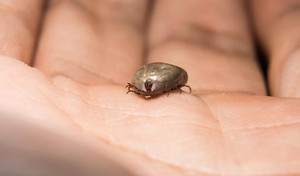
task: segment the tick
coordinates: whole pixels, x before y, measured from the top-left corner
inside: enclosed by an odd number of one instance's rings
[[[170,64],[158,62],[156,63],[151,63],[143,66],[136,71],[133,77],[132,82],[127,84],[128,89],[127,93],[132,92],[136,93],[138,95],[145,97],[151,97],[160,95],[164,93],[170,92],[170,91],[179,89],[181,94],[182,90],[180,88],[185,87],[189,88],[189,93],[191,93],[191,87],[186,84],[188,80],[188,76],[187,72],[183,69],[177,66]]]

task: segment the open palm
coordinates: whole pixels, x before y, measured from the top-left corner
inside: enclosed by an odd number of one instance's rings
[[[246,4],[241,1],[223,2],[207,0],[171,1],[150,2],[138,0],[115,1],[111,0],[99,1],[49,1],[45,9],[43,1],[27,0],[27,4],[1,3],[0,26],[1,35],[0,80],[0,156],[0,172],[8,174],[48,175],[105,175],[165,175],[283,175],[300,173],[300,105],[299,56],[297,49],[300,35],[299,13],[295,13],[293,1],[279,1],[271,6],[269,1],[254,1],[250,4]],[[133,94],[126,94],[125,84],[129,82],[136,69],[143,63],[159,61],[175,64],[185,69],[189,74],[189,84],[193,90],[192,94],[175,92],[150,99],[144,99]],[[270,57],[269,86],[272,96],[265,96],[267,92],[262,73],[256,59],[245,5],[250,5],[257,33],[263,46]]]

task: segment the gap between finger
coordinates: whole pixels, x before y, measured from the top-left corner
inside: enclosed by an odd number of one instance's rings
[[[0,54],[18,59],[30,65],[32,59],[36,40],[39,28],[39,23],[41,19],[44,6],[44,1],[38,0],[25,0],[21,2],[17,0],[9,0],[11,1],[4,0],[0,0]]]
[[[299,49],[300,37],[300,2],[297,0],[288,0],[284,1],[278,0],[267,0],[263,1],[255,0],[256,1],[251,1],[253,14],[256,24],[256,30],[260,40],[270,60],[269,73],[269,84],[271,95],[285,97],[300,97],[300,53]]]

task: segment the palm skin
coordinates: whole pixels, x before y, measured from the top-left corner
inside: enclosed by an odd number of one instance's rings
[[[242,62],[239,55],[218,51],[218,49],[228,51],[215,43],[216,50],[198,48],[187,38],[187,42],[177,41],[165,44],[157,44],[149,49],[149,59],[145,62],[164,61],[182,65],[191,74],[189,83],[193,90],[192,94],[175,92],[152,99],[144,99],[134,94],[127,94],[125,86],[138,66],[143,62],[141,40],[127,28],[114,31],[121,43],[115,43],[109,40],[110,24],[98,31],[106,31],[105,35],[85,28],[86,16],[77,12],[76,6],[63,3],[47,14],[40,42],[38,46],[34,68],[17,60],[27,61],[25,52],[9,52],[0,58],[0,105],[1,109],[0,138],[2,158],[2,169],[7,173],[22,173],[30,175],[36,170],[54,175],[65,175],[64,172],[96,174],[106,169],[106,173],[115,172],[120,175],[234,175],[287,175],[300,173],[300,129],[299,125],[300,115],[300,100],[296,98],[299,94],[289,94],[292,98],[269,97],[264,95],[266,91],[258,67],[255,62],[250,43],[248,49],[238,48],[248,56],[242,55]],[[80,27],[71,32],[67,25],[65,30],[57,30],[62,24],[61,20]],[[153,33],[158,33],[161,23],[151,28]],[[20,170],[14,168],[28,167],[28,163],[34,169]],[[75,22],[67,20],[70,16],[76,16]],[[198,61],[201,55],[211,59]],[[104,43],[90,40],[95,37]],[[272,88],[274,96],[279,89]],[[158,41],[155,35],[151,41]],[[216,71],[215,67],[224,66]],[[123,32],[131,36],[122,36]],[[72,9],[65,12],[61,9]],[[83,20],[75,15],[80,14]],[[178,60],[184,56],[186,60]],[[53,164],[62,162],[60,166]],[[229,60],[230,65],[224,64]],[[99,52],[99,48],[106,48]],[[224,63],[222,58],[228,59]],[[82,35],[72,35],[78,33]]]
[[[230,175],[257,174],[286,174],[287,169],[290,174],[299,172],[298,168],[300,150],[298,145],[300,137],[299,118],[299,100],[238,94],[213,94],[197,96],[184,93],[173,92],[169,96],[163,95],[154,99],[146,100],[135,95],[126,94],[126,89],[121,86],[110,84],[91,86],[87,86],[60,76],[52,80],[47,79],[40,71],[36,70],[10,58],[1,57],[1,68],[1,107],[10,111],[3,114],[17,121],[23,121],[42,128],[37,130],[37,134],[44,134],[43,130],[50,130],[50,133],[58,133],[57,140],[62,141],[67,137],[82,143],[87,141],[81,136],[89,136],[93,142],[87,143],[99,153],[109,149],[111,157],[135,172],[145,175],[202,175],[226,174]],[[73,144],[71,141],[69,145],[63,146],[59,149],[66,153]],[[1,134],[6,136],[14,138],[14,134]],[[40,139],[47,139],[47,135],[37,137]],[[21,146],[26,146],[27,141],[22,141]],[[15,129],[14,124],[9,123],[12,129]],[[147,167],[154,168],[150,173]],[[28,138],[35,138],[38,136],[29,136]],[[21,132],[26,129],[16,129]],[[38,149],[41,144],[36,144]],[[78,160],[82,159],[75,155]]]

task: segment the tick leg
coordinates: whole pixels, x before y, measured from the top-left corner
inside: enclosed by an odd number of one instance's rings
[[[126,94],[129,94],[127,93],[131,92],[131,87],[127,86],[126,87],[128,90]]]
[[[189,92],[190,94],[192,90],[190,86],[186,85],[181,86],[184,87],[185,87],[189,88]]]
[[[135,86],[129,83],[128,82],[126,86],[125,87],[129,90],[125,93],[127,94],[131,92],[132,92],[138,95],[141,95],[140,91],[138,90],[137,89]]]
[[[128,87],[128,90],[126,94],[128,94],[130,92],[135,92],[135,91],[131,89],[134,89],[134,86],[132,84],[128,83],[126,86],[127,89]]]
[[[130,89],[129,88],[126,94],[128,94],[130,92],[136,92]]]
[[[132,84],[128,83],[127,84],[125,87],[127,88],[131,88],[134,87]]]
[[[130,93],[128,92],[132,92],[136,93],[135,88],[135,86],[131,85],[133,84],[127,83],[128,84],[124,87],[128,88],[128,90],[126,94]]]

